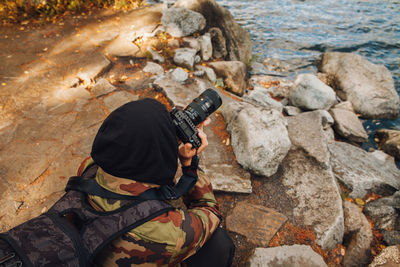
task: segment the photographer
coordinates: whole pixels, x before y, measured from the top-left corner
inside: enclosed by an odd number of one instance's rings
[[[133,266],[137,265],[154,266],[231,266],[235,246],[223,229],[219,227],[221,216],[216,200],[214,196],[209,178],[197,168],[198,161],[197,154],[201,153],[208,145],[207,137],[202,128],[209,123],[209,119],[202,122],[198,128],[201,145],[197,150],[189,143],[179,145],[176,130],[169,113],[165,107],[157,101],[152,99],[143,99],[138,101],[130,102],[113,111],[104,121],[97,134],[92,147],[91,158],[82,163],[78,175],[85,177],[93,176],[98,185],[110,192],[126,196],[139,196],[149,190],[159,189],[163,187],[174,188],[174,179],[177,169],[178,158],[182,166],[183,178],[194,177],[198,180],[191,189],[182,196],[187,208],[175,208],[157,216],[115,239],[99,253],[95,260],[97,266]],[[107,212],[115,210],[133,201],[111,199],[89,194],[88,199],[91,206],[101,212]]]

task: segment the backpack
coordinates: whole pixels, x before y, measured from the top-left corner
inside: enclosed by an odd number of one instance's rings
[[[94,179],[86,179],[82,177],[71,177],[66,189],[67,193],[49,209],[49,211],[14,228],[5,233],[0,233],[0,267],[35,266],[71,266],[92,266],[93,261],[99,252],[114,239],[121,235],[161,214],[173,209],[172,205],[160,200],[146,200],[136,199],[116,210],[109,212],[98,212],[87,202],[87,193],[76,190],[81,182],[85,188],[85,183],[93,185]],[[133,200],[126,196],[113,194],[107,196],[122,199]]]

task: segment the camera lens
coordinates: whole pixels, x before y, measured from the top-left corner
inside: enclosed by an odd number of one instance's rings
[[[202,122],[210,115],[221,106],[222,102],[221,98],[215,90],[209,88],[196,98],[184,109],[185,113],[189,116],[195,126]]]

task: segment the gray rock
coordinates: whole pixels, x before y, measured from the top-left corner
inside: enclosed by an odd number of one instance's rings
[[[227,55],[228,53],[226,45],[226,41],[221,30],[221,29],[214,27],[215,28],[210,28],[208,32],[210,33],[213,50],[213,52],[212,56],[217,59],[224,59]]]
[[[227,125],[227,130],[231,135],[232,147],[237,159],[238,163],[248,170],[259,175],[270,176],[276,172],[280,163],[286,155],[290,148],[291,144],[287,133],[286,122],[281,114],[275,110],[268,110],[264,108],[256,107],[247,103],[237,103],[233,102],[223,106],[222,113]]]
[[[244,100],[255,105],[258,105],[267,108],[273,108],[279,111],[280,112],[282,112],[283,108],[282,104],[279,102],[271,98],[270,93],[265,89],[259,87],[255,87],[254,90],[249,91],[249,93],[243,96]]]
[[[299,107],[289,106],[285,106],[283,107],[283,111],[284,111],[286,115],[290,116],[294,116],[299,114],[301,113],[301,109],[297,108]]]
[[[400,191],[398,191],[390,197],[384,197],[368,203],[363,210],[365,214],[371,218],[374,224],[375,228],[383,232],[385,242],[390,245],[399,244],[395,242],[399,241],[400,225],[400,216],[398,212],[400,208]]]
[[[321,115],[319,111],[315,111],[309,112],[302,113],[298,115],[287,118],[288,124],[288,129],[289,137],[292,143],[292,146],[304,149],[308,154],[321,164],[322,167],[326,169],[330,168],[330,154],[328,149],[327,142],[324,131],[322,125],[322,119]]]
[[[190,69],[192,69],[195,61],[196,51],[195,49],[187,48],[180,48],[175,50],[175,54],[173,59],[175,63],[179,66],[184,67]]]
[[[387,154],[384,152],[380,150],[375,150],[373,151],[368,153],[372,155],[377,159],[383,162],[387,162],[393,164],[395,164],[394,156],[393,158],[391,155]]]
[[[246,77],[247,69],[245,64],[239,61],[221,61],[217,62],[212,62],[207,64],[213,68],[217,76],[223,78],[225,84],[231,92],[236,94],[242,96],[247,88],[247,79]]]
[[[113,111],[124,104],[129,103],[127,102],[138,100],[138,96],[132,94],[125,91],[120,91],[113,93],[114,94],[108,96],[103,99],[105,105],[107,109],[111,112]]]
[[[374,192],[380,194],[390,194],[400,189],[400,181],[398,178],[400,175],[400,171],[392,164],[381,162],[367,152],[362,149],[343,142],[333,142],[328,144],[328,147],[331,153],[331,162],[336,178],[343,182],[351,191],[350,196],[354,198],[362,198],[369,192]]]
[[[173,80],[180,83],[184,83],[188,78],[188,73],[181,68],[176,68],[171,72],[171,76]]]
[[[91,96],[88,90],[83,86],[77,86],[79,87],[74,87],[66,89],[62,89],[62,88],[59,89],[54,91],[53,94],[54,99],[59,100],[66,102],[69,102],[78,100],[82,99],[83,100],[87,100],[91,99]]]
[[[334,77],[337,88],[335,88],[338,95],[341,99],[350,101],[352,103],[356,113],[360,114],[365,118],[393,118],[397,117],[399,108],[399,96],[395,89],[393,79],[389,70],[382,65],[376,65],[369,62],[357,54],[333,52],[329,52],[322,55],[321,61],[318,67],[321,72],[328,73]]]
[[[193,74],[195,76],[199,77],[203,77],[205,75],[205,71],[203,70],[196,70],[198,71],[194,71]]]
[[[361,122],[358,118],[355,113],[345,109],[335,108],[331,108],[330,112],[335,122],[333,127],[338,134],[351,141],[360,143],[368,141],[368,135],[365,130]]]
[[[352,103],[349,101],[345,101],[341,102],[335,105],[334,108],[347,110],[353,112],[354,114],[354,109]]]
[[[346,253],[343,259],[342,263],[344,267],[353,267],[364,266],[369,262],[371,245],[373,238],[372,231],[368,221],[364,215],[360,210],[358,206],[348,201],[343,202],[344,219],[345,233],[344,231],[345,239],[348,243]]]
[[[153,60],[158,62],[160,63],[164,63],[165,61],[164,57],[162,56],[157,52],[152,49],[151,46],[148,46],[147,49],[148,52],[150,53]]]
[[[318,79],[315,75],[311,74],[300,74],[297,78],[295,82],[294,87],[290,93],[289,98],[290,103],[294,106],[307,110],[329,109],[334,103],[336,99],[335,93],[332,88],[328,86]]]
[[[82,66],[82,70],[77,74],[78,78],[86,82],[86,84],[90,84],[92,82],[101,74],[107,69],[108,69],[111,64],[111,63],[104,55],[100,54],[96,54],[90,58],[90,62],[87,63]]]
[[[201,50],[200,49],[202,59],[205,61],[207,61],[211,59],[213,53],[213,49],[211,41],[211,37],[210,33],[205,33],[205,34],[199,37],[199,39]]]
[[[201,48],[200,43],[198,39],[194,37],[185,37],[183,38],[184,44],[185,44],[189,45],[189,47],[196,50],[197,52],[200,51]]]
[[[204,71],[206,77],[210,82],[215,83],[215,82],[217,78],[215,73],[213,69],[205,66],[200,65],[196,65],[195,68],[195,69],[200,71]]]
[[[340,195],[340,191],[331,169],[324,168],[312,158],[306,155],[304,151],[300,149],[290,150],[287,156],[282,163],[282,183],[285,187],[285,192],[287,196],[291,198],[295,206],[293,210],[293,215],[296,220],[307,226],[312,226],[316,235],[316,242],[323,249],[333,249],[337,244],[342,243],[344,228],[342,203]]]
[[[92,93],[97,97],[108,94],[109,93],[117,89],[116,88],[116,87],[109,83],[107,79],[103,78],[102,78],[98,80],[91,90]]]
[[[174,37],[182,37],[191,35],[196,32],[201,31],[206,25],[206,20],[202,14],[193,11],[185,8],[172,7],[163,11],[161,21],[162,25],[166,27],[167,32]]]
[[[400,245],[396,245],[394,246],[386,247],[379,255],[375,257],[369,267],[400,267]]]
[[[254,75],[264,75],[268,74],[268,71],[263,64],[258,62],[254,62],[251,66],[251,74]]]
[[[196,55],[194,61],[195,64],[199,64],[201,61],[201,57],[198,55]]]
[[[206,18],[207,23],[206,30],[216,27],[220,29],[226,41],[226,45],[228,53],[227,59],[231,61],[240,61],[245,64],[249,63],[252,56],[251,40],[250,35],[246,30],[239,26],[239,25],[229,11],[225,8],[220,6],[213,0],[177,0],[173,7],[184,7],[200,13]]]
[[[140,51],[139,47],[133,43],[134,39],[134,38],[131,33],[121,33],[118,37],[107,45],[104,52],[110,56],[123,57],[133,57],[137,56]]]
[[[147,62],[146,66],[143,69],[144,72],[152,73],[153,74],[160,75],[164,73],[164,70],[162,66],[156,63],[152,62]]]
[[[249,259],[249,263],[248,263],[250,267],[279,267],[283,266],[304,267],[327,267],[327,266],[322,257],[322,256],[313,251],[311,247],[304,245],[294,245],[292,246],[284,246],[268,248],[256,248],[254,253]]]
[[[334,120],[328,111],[324,110],[318,110],[319,114],[320,113],[322,120],[322,125],[324,129],[330,128],[334,123]]]
[[[400,131],[396,130],[383,129],[379,129],[378,131],[377,129],[375,136],[379,139],[378,144],[379,148],[396,158],[398,160],[400,160]]]

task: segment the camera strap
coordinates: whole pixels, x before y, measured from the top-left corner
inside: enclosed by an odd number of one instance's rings
[[[92,178],[87,178],[79,176],[75,176],[70,178],[65,189],[67,191],[74,190],[105,198],[123,200],[172,200],[177,199],[191,190],[196,183],[198,178],[197,174],[198,162],[198,157],[194,156],[192,159],[192,164],[186,167],[182,167],[183,174],[178,182],[175,186],[164,185],[157,188],[152,188],[147,190],[138,196],[122,195],[107,190],[102,187]]]

